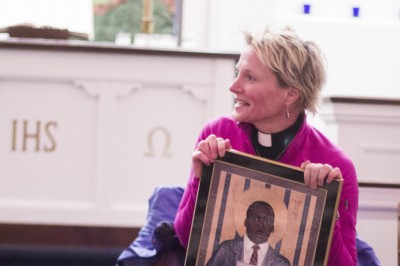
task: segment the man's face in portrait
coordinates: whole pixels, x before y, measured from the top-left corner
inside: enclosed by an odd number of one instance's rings
[[[274,232],[274,212],[271,206],[264,202],[255,202],[249,206],[244,224],[246,228],[246,233],[250,240],[255,243],[259,244],[267,242],[268,239],[271,233]]]

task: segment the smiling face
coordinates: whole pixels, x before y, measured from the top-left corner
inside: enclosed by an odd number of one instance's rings
[[[278,85],[277,79],[274,73],[263,65],[255,52],[251,47],[247,47],[242,53],[239,61],[237,65],[237,76],[229,90],[234,94],[235,102],[232,117],[238,122],[246,122],[254,124],[259,130],[268,133],[273,133],[278,132],[290,126],[289,121],[285,121],[285,116],[288,104],[293,103],[292,94],[295,89],[289,88],[283,88]]]
[[[246,233],[250,240],[254,243],[260,244],[267,242],[269,237],[274,231],[274,212],[271,206],[264,202],[256,202],[251,204],[247,211],[246,218],[244,224],[246,228]]]

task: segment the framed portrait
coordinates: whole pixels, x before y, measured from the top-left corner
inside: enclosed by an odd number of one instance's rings
[[[268,243],[268,252],[274,250],[282,260],[288,261],[290,265],[326,265],[329,253],[333,229],[337,215],[337,211],[342,185],[342,181],[335,180],[329,184],[313,189],[304,184],[304,174],[302,169],[236,151],[230,149],[223,158],[219,158],[210,166],[204,166],[198,192],[193,221],[186,257],[186,265],[215,265],[214,259],[223,257],[225,262],[230,261],[229,265],[249,265],[249,261],[243,261],[246,256],[241,250],[234,254],[229,254],[233,249],[233,243],[243,243],[255,237],[250,229],[259,223],[274,229],[265,236],[261,231],[257,233],[261,240]],[[264,209],[264,205],[272,209],[273,216],[272,220],[268,218],[270,214],[262,209],[257,213],[250,212],[258,203]]]

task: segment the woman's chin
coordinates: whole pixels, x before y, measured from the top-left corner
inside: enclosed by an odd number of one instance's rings
[[[239,122],[244,123],[246,123],[250,121],[243,116],[238,115],[240,116],[238,116],[234,115],[232,116],[233,120],[234,120],[239,123]]]
[[[239,113],[235,111],[233,111],[232,114],[232,118],[237,122],[244,122],[243,115],[242,115]]]

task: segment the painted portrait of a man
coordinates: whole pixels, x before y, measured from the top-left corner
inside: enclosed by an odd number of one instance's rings
[[[274,222],[275,218],[274,211],[271,205],[264,201],[255,201],[248,207],[244,224],[246,229],[245,234],[242,238],[236,235],[235,239],[223,241],[208,262],[207,266],[237,265],[270,266],[290,266],[289,260],[276,251],[269,245],[268,240],[270,236],[274,231]]]

